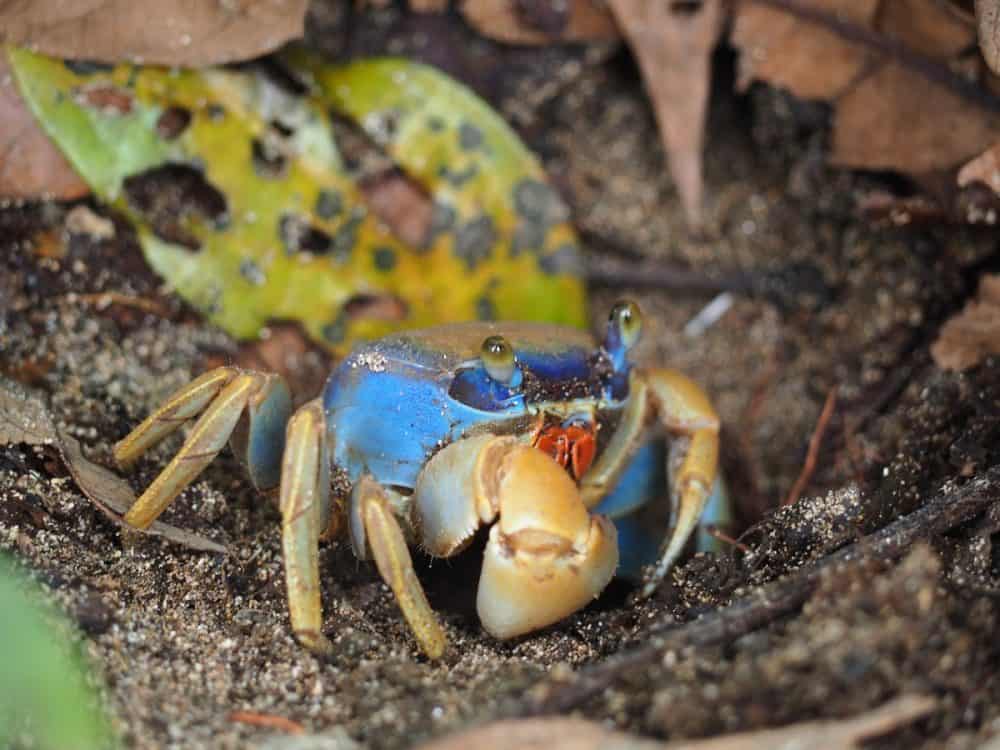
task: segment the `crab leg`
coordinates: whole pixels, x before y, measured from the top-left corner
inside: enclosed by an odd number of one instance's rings
[[[668,472],[673,513],[673,527],[651,572],[647,575],[640,595],[645,597],[653,593],[682,552],[708,500],[717,471],[719,443],[719,420],[704,391],[691,380],[677,371],[664,369],[633,372],[630,378],[629,401],[616,431],[608,446],[580,482],[580,490],[587,507],[594,507],[613,489],[645,438],[651,414],[656,413],[664,429],[682,440],[673,443],[668,462]]]
[[[325,527],[323,516],[330,514],[330,491],[329,464],[325,424],[321,403],[313,401],[300,408],[288,423],[285,449],[282,462],[282,479],[280,489],[280,508],[282,516],[282,543],[290,617],[294,633],[300,642],[313,652],[324,654],[332,651],[332,643],[321,633],[322,613],[319,574],[319,555],[318,544],[321,530]]]
[[[207,372],[175,393],[162,405],[151,414],[127,436],[115,446],[114,453],[117,463],[124,469],[130,468],[142,455],[176,430],[185,422],[197,416],[238,373],[234,368],[220,367]]]
[[[248,467],[251,478],[260,490],[270,489],[278,483],[278,469],[283,440],[280,428],[287,420],[291,402],[287,387],[278,376],[240,371],[234,368],[219,368],[206,374],[175,394],[115,447],[115,457],[122,466],[129,466],[144,452],[178,428],[185,421],[201,413],[184,444],[172,460],[127,512],[123,520],[140,529],[146,529],[185,487],[212,461],[230,439],[234,451]],[[245,429],[237,429],[245,409],[248,413]]]
[[[432,659],[440,658],[446,645],[446,637],[433,611],[428,603],[422,587],[416,576],[407,544],[386,492],[375,480],[366,475],[360,478],[353,490],[351,499],[352,509],[360,511],[365,539],[382,577],[392,590],[407,622],[425,654]]]
[[[709,498],[716,478],[719,452],[719,420],[704,391],[691,380],[679,372],[666,369],[657,369],[644,372],[649,389],[649,397],[653,402],[661,422],[667,430],[686,439],[686,443],[675,443],[670,459],[671,498],[674,509],[673,529],[669,539],[650,573],[646,577],[641,593],[643,597],[651,595],[681,554],[702,513]]]

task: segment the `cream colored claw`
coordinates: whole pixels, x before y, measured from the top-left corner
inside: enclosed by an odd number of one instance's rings
[[[498,512],[499,520],[490,531],[477,597],[477,609],[484,628],[497,638],[510,638],[547,626],[582,608],[598,596],[612,578],[618,563],[617,533],[612,523],[602,516],[591,516],[582,502],[578,489],[566,471],[546,453],[524,445],[514,445],[500,461],[494,495],[490,498]]]
[[[613,524],[604,517],[590,515],[572,478],[551,456],[511,438],[483,435],[459,441],[440,452],[427,466],[415,493],[415,521],[430,552],[446,557],[461,548],[479,525],[497,520],[490,531],[477,596],[477,610],[483,626],[494,637],[505,639],[536,630],[556,622],[578,610],[598,596],[613,576],[618,563],[617,535]]]

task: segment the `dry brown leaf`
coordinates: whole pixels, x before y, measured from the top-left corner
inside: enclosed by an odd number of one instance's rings
[[[732,42],[742,53],[739,59],[738,88],[744,90],[755,80],[765,80],[776,86],[786,88],[799,97],[807,99],[831,99],[843,92],[859,77],[870,61],[864,49],[834,33],[779,9],[744,1],[738,7],[732,32]],[[810,8],[834,12],[844,21],[867,27],[873,23],[880,0],[814,0],[805,4]]]
[[[161,537],[194,550],[226,553],[225,547],[201,535],[156,520],[145,530],[141,532],[126,524],[122,517],[137,499],[128,483],[107,469],[92,462],[83,455],[78,442],[70,436],[59,433],[59,449],[64,461],[80,490],[113,522],[128,532]]]
[[[421,13],[444,13],[448,8],[449,4],[449,0],[409,0],[409,6],[414,12]]]
[[[994,143],[1000,135],[1000,117],[973,105],[942,86],[932,85],[924,78],[896,63],[884,65],[864,79],[838,100],[835,115],[831,162],[844,166],[872,169],[895,169],[914,174],[950,169]]]
[[[975,19],[965,14],[953,3],[948,0],[891,0],[882,3],[878,19],[878,28],[891,31],[893,38],[910,48],[933,58],[947,59],[960,55],[974,44],[976,37]]]
[[[977,19],[979,44],[984,58],[994,73],[1000,74],[1000,0],[975,0],[975,10]]]
[[[136,496],[125,481],[110,471],[92,462],[83,455],[78,442],[70,436],[60,433],[42,400],[20,384],[0,376],[0,445],[17,444],[52,446],[56,448],[81,491],[112,521],[121,527],[140,533],[125,524],[121,517],[134,503]],[[145,533],[161,537],[195,550],[225,553],[226,548],[200,535],[157,521]]]
[[[869,169],[893,169],[916,175],[953,168],[1000,138],[1000,113],[959,93],[968,83],[948,67],[963,62],[961,57],[975,38],[974,20],[951,3],[928,0],[742,0],[735,23],[733,41],[742,51],[739,84],[745,86],[754,78],[788,88],[799,97],[832,101],[835,111],[831,161],[839,165]]]
[[[987,356],[1000,354],[1000,274],[983,276],[975,299],[968,302],[962,311],[947,321],[942,327],[937,339],[931,347],[931,354],[936,364],[942,369],[960,371],[974,367]]]
[[[289,40],[302,36],[307,0],[218,0],[214,2],[191,2],[183,0],[32,0],[28,2],[0,2],[0,42],[31,47],[38,52],[62,58],[109,62],[134,60],[149,64],[200,66],[249,59],[273,50]]]
[[[737,733],[705,739],[686,740],[664,743],[610,730],[599,724],[581,719],[565,718],[510,720],[496,722],[421,745],[417,750],[505,750],[510,747],[525,750],[773,750],[777,748],[795,748],[799,750],[849,750],[859,747],[860,743],[890,732],[931,712],[938,704],[934,697],[910,694],[890,701],[874,710],[846,719],[802,722],[774,729]]]
[[[904,695],[885,704],[874,710],[841,720],[825,720],[804,722],[774,729],[726,735],[706,740],[672,743],[667,744],[662,750],[773,750],[777,748],[794,748],[798,750],[850,750],[860,747],[862,743],[892,731],[930,713],[937,705],[936,699],[930,696],[918,695]]]
[[[604,4],[593,0],[491,0],[467,0],[460,5],[460,11],[467,22],[485,36],[513,44],[546,44],[555,41],[575,42],[588,41],[611,41],[620,37],[617,25]]]
[[[647,90],[652,100],[663,144],[669,160],[670,171],[678,190],[688,223],[695,228],[701,227],[703,192],[702,157],[706,114],[711,73],[711,57],[720,32],[723,17],[721,0],[704,0],[696,7],[676,5],[658,0],[611,0],[611,7],[639,63]]]
[[[1000,196],[1000,142],[997,142],[984,152],[963,166],[958,173],[957,181],[960,187],[965,187],[977,181],[987,186],[996,194]]]
[[[30,199],[45,197],[60,200],[70,200],[84,196],[90,192],[89,188],[41,128],[21,97],[14,80],[5,54],[0,51],[0,197]]]

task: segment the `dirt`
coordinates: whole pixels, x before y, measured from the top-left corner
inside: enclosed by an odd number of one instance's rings
[[[451,648],[439,664],[423,659],[374,567],[356,561],[345,545],[329,544],[321,553],[326,634],[334,641],[334,655],[322,661],[300,649],[289,632],[276,512],[244,479],[234,458],[224,453],[165,515],[165,520],[225,544],[228,555],[198,553],[152,538],[127,539],[84,497],[50,451],[18,445],[0,447],[0,548],[19,558],[75,621],[105,688],[106,705],[129,747],[267,747],[281,734],[233,719],[234,710],[283,717],[330,738],[331,747],[403,748],[477,721],[529,713],[538,694],[573,683],[574,674],[646,641],[651,628],[690,621],[847,544],[920,506],[947,482],[958,485],[1000,464],[1000,361],[991,358],[967,374],[941,373],[927,354],[939,325],[972,294],[979,271],[998,267],[997,237],[954,226],[884,228],[858,218],[856,195],[888,178],[831,170],[822,161],[829,113],[761,87],[742,99],[730,94],[732,57],[720,53],[706,157],[707,233],[697,238],[686,231],[636,71],[623,55],[571,53],[545,63],[558,84],[527,113],[511,90],[491,92],[520,128],[570,200],[592,264],[604,260],[679,265],[718,280],[737,272],[753,279],[804,264],[823,278],[823,294],[787,275],[778,303],[737,293],[729,311],[697,337],[683,329],[713,296],[701,292],[595,287],[591,298],[595,327],[621,295],[637,299],[646,315],[640,360],[682,369],[706,387],[723,418],[723,463],[744,535],[738,546],[688,559],[653,600],[631,605],[625,584],[617,584],[592,607],[541,633],[500,644],[481,631],[474,613],[475,553],[447,563],[421,561],[421,577],[446,629]],[[1000,730],[998,563],[990,541],[1000,525],[994,514],[914,547],[901,562],[866,557],[828,572],[803,607],[727,643],[667,653],[576,708],[582,715],[654,737],[697,737],[822,717],[846,717],[908,692],[932,693],[940,702],[931,716],[875,742],[877,747],[972,748]],[[0,370],[44,395],[62,429],[79,440],[90,459],[111,466],[111,446],[165,397],[207,366],[237,356],[239,344],[201,321],[168,293],[145,266],[131,230],[119,221],[112,239],[62,235],[67,207],[48,204],[0,209],[0,243],[7,260],[0,282]],[[813,472],[797,505],[774,513],[799,476],[824,401],[835,386],[838,398]],[[179,445],[170,439],[139,464],[132,486],[148,485]],[[401,36],[390,11],[370,32]],[[118,293],[120,301],[105,307],[93,294]],[[129,303],[135,298],[156,303],[148,310]]]

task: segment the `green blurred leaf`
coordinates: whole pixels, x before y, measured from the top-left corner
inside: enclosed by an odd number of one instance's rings
[[[117,746],[116,740],[85,675],[85,662],[69,625],[51,606],[45,604],[33,585],[16,572],[8,559],[0,557],[0,662],[0,747],[18,747],[21,740],[31,740],[25,745],[43,750],[87,750]]]
[[[182,71],[127,65],[107,69],[73,66],[23,50],[7,50],[23,95],[42,125],[97,194],[134,219],[149,263],[208,318],[238,337],[253,337],[271,320],[300,322],[313,338],[339,353],[359,338],[374,338],[396,329],[467,319],[537,320],[581,326],[587,323],[579,252],[565,206],[548,184],[536,159],[492,110],[465,88],[431,68],[400,60],[381,60],[331,67],[302,52],[289,53],[288,60],[316,83],[316,94],[295,97],[258,73],[217,69]],[[328,112],[332,109],[355,119],[426,190],[434,206],[427,240],[414,247],[402,243],[369,211],[361,191],[337,153]]]

